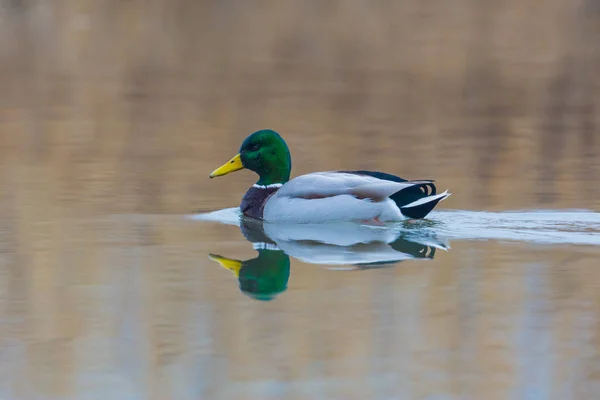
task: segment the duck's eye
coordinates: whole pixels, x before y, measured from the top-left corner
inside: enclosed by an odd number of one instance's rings
[[[258,151],[260,149],[260,145],[258,144],[254,144],[253,146],[252,144],[251,150],[254,151]]]

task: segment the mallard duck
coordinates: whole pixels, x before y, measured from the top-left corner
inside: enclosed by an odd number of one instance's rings
[[[379,223],[409,219],[422,219],[441,201],[451,195],[446,191],[438,195],[432,180],[418,180],[410,181],[387,173],[363,170],[318,172],[302,175],[290,180],[290,176],[292,164],[289,149],[283,138],[275,131],[266,129],[252,133],[243,142],[237,155],[209,175],[212,178],[225,175],[245,168],[259,174],[259,179],[246,193],[241,202],[240,209],[245,216],[270,222],[295,223],[312,223],[354,221]]]

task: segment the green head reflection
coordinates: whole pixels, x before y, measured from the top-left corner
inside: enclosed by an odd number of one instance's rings
[[[240,290],[245,294],[257,300],[268,301],[273,299],[279,294],[286,291],[290,273],[290,259],[283,251],[272,248],[265,244],[264,249],[258,248],[258,257],[243,261],[231,259],[213,254],[209,255],[210,259],[217,262],[223,267],[229,270],[238,278]]]

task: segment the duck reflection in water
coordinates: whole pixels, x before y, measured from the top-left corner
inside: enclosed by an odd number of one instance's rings
[[[242,261],[210,253],[209,258],[234,274],[238,280],[240,289],[243,293],[257,300],[270,301],[286,290],[290,272],[290,256],[306,263],[341,266],[345,269],[363,270],[391,266],[402,261],[418,259],[433,259],[437,249],[448,250],[448,246],[433,235],[415,229],[399,230],[384,229],[355,224],[307,225],[284,225],[270,224],[241,217],[240,224],[241,232],[258,253],[258,257]]]

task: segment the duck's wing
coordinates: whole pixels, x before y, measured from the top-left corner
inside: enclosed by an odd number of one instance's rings
[[[427,183],[427,181],[410,181],[400,182],[382,179],[373,176],[341,172],[332,171],[330,172],[322,172],[312,173],[300,176],[293,179],[276,192],[276,197],[284,197],[306,199],[319,199],[343,195],[350,195],[360,199],[370,199],[374,201],[380,201],[402,190]]]

